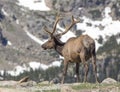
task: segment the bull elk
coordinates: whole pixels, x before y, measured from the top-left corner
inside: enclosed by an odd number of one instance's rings
[[[48,34],[49,32],[50,38],[50,39],[42,45],[42,48],[46,50],[47,49],[55,49],[60,55],[64,57],[64,65],[63,74],[62,78],[61,83],[64,83],[64,79],[67,72],[68,64],[70,62],[76,63],[76,67],[77,83],[79,80],[79,63],[83,63],[84,65],[85,72],[84,81],[85,82],[87,81],[88,67],[87,60],[91,58],[92,58],[93,69],[94,71],[96,81],[97,83],[96,62],[96,56],[95,47],[95,43],[93,39],[87,35],[81,35],[77,37],[72,37],[68,39],[65,43],[60,40],[60,37],[69,31],[71,27],[72,27],[77,23],[79,23],[79,20],[75,20],[73,16],[72,16],[71,20],[71,24],[70,25],[65,27],[65,31],[61,33],[55,34],[56,27],[58,22],[62,19],[60,16],[57,16],[53,27],[53,31],[51,32],[45,25],[44,29]]]

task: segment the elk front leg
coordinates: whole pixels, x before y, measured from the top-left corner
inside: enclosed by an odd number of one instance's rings
[[[65,77],[67,72],[68,66],[68,62],[64,60],[64,66],[62,79],[61,84],[65,83],[64,82]]]
[[[78,83],[80,81],[79,74],[79,63],[76,63],[76,69],[77,81]]]

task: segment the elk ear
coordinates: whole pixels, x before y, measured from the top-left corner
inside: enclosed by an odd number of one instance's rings
[[[54,36],[60,39],[62,35],[60,34],[56,34],[58,35]]]

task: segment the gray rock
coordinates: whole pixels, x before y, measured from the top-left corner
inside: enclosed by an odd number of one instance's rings
[[[38,84],[34,81],[27,81],[29,82],[18,83],[17,87],[18,86],[23,87],[32,87],[37,85]]]
[[[103,80],[102,83],[109,84],[117,83],[118,82],[114,79],[110,78],[107,78]]]

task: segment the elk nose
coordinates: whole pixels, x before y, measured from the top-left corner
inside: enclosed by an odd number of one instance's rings
[[[44,44],[40,46],[42,47],[43,48],[44,48]]]
[[[45,50],[46,48],[44,45],[44,43],[41,47]]]

